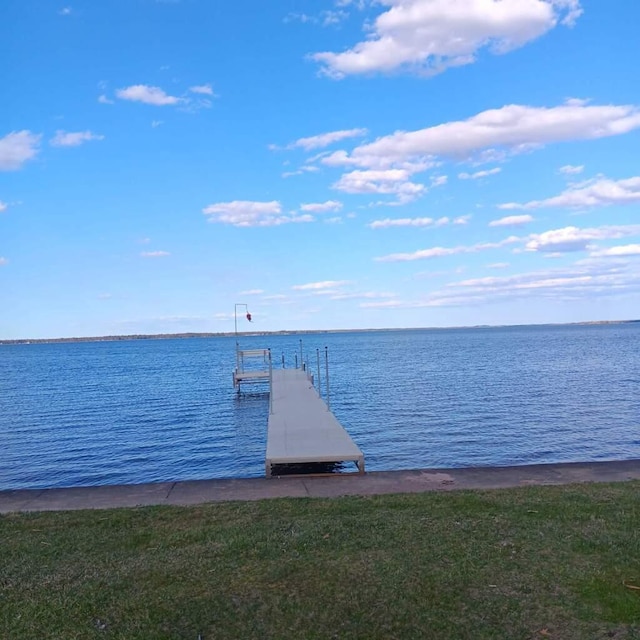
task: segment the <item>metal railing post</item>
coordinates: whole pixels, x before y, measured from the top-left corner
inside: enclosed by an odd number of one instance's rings
[[[325,346],[325,354],[326,376],[326,394],[327,410],[330,410],[330,402],[329,379],[329,374],[328,351],[328,347]]]
[[[299,340],[300,350],[300,368],[304,370],[303,350],[302,343],[302,339]]]
[[[321,388],[320,367],[320,363],[319,350],[317,347],[316,351],[317,357],[317,376],[318,394],[320,398],[321,396]]]

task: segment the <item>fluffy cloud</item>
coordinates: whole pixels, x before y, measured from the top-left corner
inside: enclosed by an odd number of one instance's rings
[[[494,220],[489,223],[489,227],[510,226],[517,226],[526,224],[531,222],[535,219],[530,215],[520,215],[518,216],[510,216],[504,217],[500,219]]]
[[[590,250],[597,251],[597,247],[593,244],[595,241],[608,240],[640,235],[640,224],[638,225],[613,225],[582,229],[573,226],[551,230],[538,234],[532,234],[523,237],[511,236],[497,242],[484,242],[471,245],[461,245],[453,247],[434,247],[407,253],[397,253],[375,258],[379,262],[404,262],[443,257],[454,255],[474,253],[481,251],[500,248],[514,244],[523,244],[526,251],[548,253],[564,253]],[[628,245],[629,249],[619,250],[633,252],[634,245]],[[616,255],[602,252],[597,255]],[[631,255],[631,253],[622,253],[619,255]],[[519,247],[515,251],[522,251]],[[391,226],[389,223],[383,226]]]
[[[297,148],[301,148],[307,151],[323,148],[342,140],[357,137],[362,137],[368,134],[368,130],[363,128],[354,128],[354,129],[334,131],[298,139],[286,146],[290,149]],[[276,146],[271,147],[276,149]]]
[[[264,290],[260,289],[250,289],[252,290],[248,290],[240,291],[238,295],[259,295],[264,293]]]
[[[458,174],[458,178],[465,180],[470,179],[474,180],[494,175],[501,172],[503,170],[499,167],[497,167],[492,169],[479,171],[471,174],[464,172]]]
[[[332,166],[338,165],[381,168],[395,166],[408,162],[428,163],[439,157],[462,160],[477,157],[481,160],[488,160],[495,156],[518,153],[536,148],[546,144],[574,140],[586,140],[618,135],[640,128],[640,108],[629,105],[588,105],[579,101],[571,100],[562,105],[554,107],[533,107],[521,105],[507,105],[501,108],[484,111],[466,120],[450,122],[415,131],[399,131],[366,144],[358,146],[349,154],[344,151],[338,151],[322,159],[322,163]]]
[[[147,85],[133,85],[126,88],[117,90],[116,95],[119,99],[138,102],[159,106],[176,105],[184,102],[184,99],[166,94],[161,88]]]
[[[342,53],[328,52],[316,53],[310,57],[321,64],[324,73],[337,79],[347,75],[394,71],[400,69],[415,71],[422,74],[436,74],[448,68],[473,63],[480,49],[487,48],[494,53],[504,53],[522,46],[548,32],[559,24],[572,25],[581,13],[579,0],[380,0],[380,4],[390,8],[377,17],[371,28],[371,36]]]
[[[340,201],[329,200],[323,203],[315,203],[301,204],[300,207],[301,210],[307,212],[314,213],[335,212],[341,210],[343,205]]]
[[[66,132],[58,129],[55,136],[50,140],[50,144],[57,147],[72,146],[78,146],[86,142],[96,140],[103,140],[105,136],[101,135],[95,134],[88,130],[80,132]]]
[[[570,252],[587,250],[591,246],[593,241],[616,239],[640,234],[640,225],[621,225],[619,226],[606,226],[582,229],[573,226],[547,231],[540,234],[532,234],[525,246],[527,251],[548,252]]]
[[[517,209],[526,210],[552,207],[583,208],[640,202],[640,176],[630,178],[617,181],[602,177],[570,186],[567,190],[557,196],[542,200],[536,200],[525,203],[505,203],[498,206],[502,209],[509,210]]]
[[[582,173],[584,169],[584,165],[565,165],[560,167],[558,171],[564,175],[576,175]]]
[[[106,95],[102,94],[98,97],[98,102],[104,104],[114,104],[114,100],[109,99]]]
[[[640,292],[640,273],[628,263],[592,260],[588,263],[577,264],[566,268],[544,270],[501,277],[486,277],[454,282],[422,299],[414,300],[392,300],[362,303],[360,307],[375,308],[405,308],[448,307],[475,304],[475,305],[507,300],[539,298],[561,300],[591,300],[595,297],[634,293]]]
[[[12,132],[0,139],[0,170],[7,171],[20,169],[24,163],[33,158],[38,154],[41,135],[35,134],[28,130],[24,130],[17,132]]]
[[[8,264],[8,259],[0,256],[0,266],[3,266]]]
[[[338,181],[333,184],[332,188],[351,194],[395,194],[400,202],[408,202],[420,196],[425,190],[424,185],[409,181],[410,173],[404,169],[387,169],[385,170],[369,170],[365,171],[357,170],[344,174]]]
[[[7,210],[8,206],[8,204],[1,201],[0,202],[0,213],[1,213]]]
[[[404,262],[434,258],[470,253],[474,253],[485,250],[500,248],[521,241],[518,237],[512,236],[498,242],[493,242],[479,243],[468,246],[446,247],[435,247],[416,251],[409,253],[397,253],[375,258],[377,262]]]
[[[166,251],[162,251],[161,250],[157,251],[141,252],[141,257],[148,258],[155,258],[166,257],[170,255],[170,253]]]
[[[362,292],[344,293],[334,294],[330,296],[330,300],[346,300],[369,299],[387,299],[396,297],[397,294],[390,292],[383,292],[369,291],[367,292]]]
[[[374,221],[367,225],[368,226],[373,229],[377,229],[393,227],[417,227],[444,226],[450,223],[449,218],[443,217],[436,219],[425,217],[419,218],[406,218],[392,219],[388,218]]]
[[[190,87],[189,91],[193,93],[205,95],[214,96],[214,93],[211,84],[205,84],[203,85],[198,85]]]
[[[209,221],[219,223],[228,224],[239,227],[257,227],[276,226],[287,223],[300,222],[311,222],[314,218],[310,215],[283,215],[281,203],[277,201],[264,202],[248,201],[233,201],[229,202],[212,204],[203,209],[204,214],[210,216]]]
[[[593,257],[617,257],[640,256],[640,244],[632,244],[628,245],[623,245],[611,247],[607,249],[594,251],[590,255]]]
[[[567,268],[533,272],[502,277],[490,277],[466,280],[448,285],[449,291],[436,292],[430,301],[432,306],[451,306],[473,302],[480,303],[510,298],[525,297],[529,298],[533,296],[564,300],[581,298],[592,299],[594,295],[610,295],[638,291],[640,287],[640,274],[626,264],[606,264],[601,261]]]
[[[296,285],[292,286],[292,290],[305,291],[312,291],[316,292],[321,291],[331,290],[350,284],[350,281],[332,281],[324,281],[308,283],[300,285]]]

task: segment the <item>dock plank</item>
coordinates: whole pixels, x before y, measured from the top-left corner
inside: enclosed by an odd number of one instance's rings
[[[270,475],[271,465],[316,462],[335,462],[352,461],[356,463],[360,471],[364,472],[364,455],[350,437],[318,394],[304,371],[297,369],[273,370],[272,401],[272,411],[269,416],[266,458],[267,475]]]

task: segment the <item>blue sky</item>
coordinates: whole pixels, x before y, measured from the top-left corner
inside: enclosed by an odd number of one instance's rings
[[[255,321],[239,328],[261,330],[448,326],[637,319],[640,284],[640,48],[637,43],[640,4],[633,0],[306,0],[212,2],[208,0],[69,0],[4,0],[0,25],[0,62],[4,87],[0,114],[0,339],[232,330],[235,303],[246,303]]]

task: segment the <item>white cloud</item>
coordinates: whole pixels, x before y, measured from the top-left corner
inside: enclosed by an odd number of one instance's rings
[[[303,211],[313,213],[334,212],[342,210],[343,205],[340,201],[329,200],[323,203],[309,203],[300,205],[300,209]]]
[[[9,205],[6,203],[2,201],[0,201],[0,213],[1,213],[7,210]]]
[[[52,146],[60,147],[77,146],[89,141],[99,140],[103,140],[105,136],[101,135],[95,134],[88,130],[80,132],[67,132],[60,130],[58,130],[53,138],[49,141]]]
[[[292,176],[301,175],[305,173],[311,173],[319,171],[318,167],[311,165],[304,165],[297,170],[284,172],[281,174],[283,178],[287,178]]]
[[[379,262],[404,262],[463,254],[475,253],[481,251],[500,248],[517,243],[523,244],[526,251],[543,253],[547,255],[559,256],[564,253],[590,250],[595,253],[599,250],[594,241],[618,239],[633,236],[640,236],[640,224],[636,225],[613,225],[581,229],[573,226],[551,230],[538,234],[532,234],[523,237],[511,236],[497,242],[482,242],[471,245],[462,245],[451,247],[433,247],[412,252],[392,254],[375,258]],[[520,253],[523,249],[517,248],[513,252]],[[393,226],[383,221],[383,226]],[[605,252],[597,255],[610,255]]]
[[[397,253],[375,258],[375,261],[382,262],[403,262],[434,258],[470,253],[474,253],[485,250],[500,248],[521,241],[521,238],[511,236],[501,241],[495,242],[478,243],[468,246],[444,247],[434,247],[409,253]]]
[[[348,12],[341,10],[328,10],[323,12],[322,13],[322,26],[330,26],[339,24],[345,20],[349,16]]]
[[[295,22],[314,24],[326,27],[334,26],[340,24],[349,17],[349,13],[341,8],[343,5],[336,3],[337,10],[325,10],[316,15],[312,15],[304,13],[292,12],[286,15],[283,21],[286,23]]]
[[[483,303],[506,299],[540,297],[563,300],[588,299],[592,301],[594,296],[600,295],[604,296],[640,290],[640,275],[637,270],[624,263],[611,264],[607,261],[592,261],[588,264],[577,264],[567,268],[533,272],[500,277],[477,278],[449,284],[448,289],[436,293],[431,297],[429,306],[455,306],[460,304]]]
[[[602,106],[565,103],[556,107],[533,107],[521,105],[506,105],[501,108],[484,111],[466,120],[454,121],[415,131],[400,131],[377,139],[373,142],[358,146],[349,154],[344,151],[337,151],[322,159],[323,163],[330,166],[338,165],[381,168],[395,166],[408,162],[434,162],[434,158],[472,159],[475,153],[481,161],[491,160],[491,156],[520,153],[551,143],[575,140],[586,140],[618,135],[640,128],[640,108],[630,105],[617,106],[611,105]]]
[[[249,290],[241,291],[237,294],[240,295],[259,295],[264,293],[264,290],[260,289],[251,289]]]
[[[135,101],[158,106],[177,105],[186,101],[184,99],[166,94],[161,88],[147,85],[133,85],[116,91],[116,96],[123,100]]]
[[[363,128],[353,128],[355,129],[333,131],[309,137],[301,138],[287,145],[288,149],[301,148],[307,151],[315,149],[324,148],[339,141],[350,138],[367,136],[368,130]],[[275,145],[271,147],[277,148]]]
[[[398,300],[384,300],[386,301],[374,302],[364,302],[359,305],[359,307],[364,309],[371,308],[388,308],[393,309],[402,308],[406,308],[406,303]]]
[[[462,215],[464,216],[459,216],[453,219],[453,224],[456,225],[466,225],[472,217],[471,215]]]
[[[189,91],[193,93],[205,95],[214,96],[214,92],[211,85],[212,84],[206,84],[193,86],[189,88]]]
[[[332,290],[346,285],[352,283],[349,281],[335,281],[327,280],[329,281],[324,281],[308,283],[300,285],[296,285],[292,286],[292,290],[307,291],[319,291]]]
[[[8,265],[9,261],[7,258],[3,257],[0,256],[0,266]]]
[[[373,229],[387,228],[392,227],[425,227],[432,226],[437,222],[433,219],[428,217],[424,217],[420,218],[408,218],[392,219],[388,218],[381,220],[376,220],[366,225]]]
[[[248,201],[234,201],[228,202],[211,204],[203,209],[204,214],[210,216],[209,222],[228,224],[239,227],[257,227],[276,226],[287,223],[302,222],[311,222],[314,218],[310,215],[301,215],[295,214],[283,215],[281,203],[277,201],[264,202]]]
[[[370,291],[368,292],[362,292],[344,293],[334,294],[330,296],[330,300],[346,300],[369,299],[387,299],[396,297],[397,294],[390,292],[380,292]]]
[[[160,126],[164,123],[164,121],[158,120],[153,120],[151,123],[151,127],[154,128],[156,128]]]
[[[471,174],[464,172],[458,174],[458,178],[463,180],[470,179],[474,180],[494,175],[501,172],[503,170],[499,167],[495,167],[494,169],[478,171]]]
[[[532,234],[525,246],[527,251],[548,252],[571,252],[588,250],[592,245],[592,241],[615,239],[636,235],[640,235],[640,225],[621,225],[617,226],[604,226],[596,228],[588,228],[582,229],[572,226],[547,231],[540,234]]]
[[[60,15],[67,16],[67,15],[71,15],[72,11],[71,7],[65,7],[58,11],[59,16]]]
[[[102,94],[98,97],[98,102],[104,104],[114,104],[114,100],[109,99],[106,95]]]
[[[161,251],[156,251],[142,252],[141,251],[140,256],[146,258],[151,258],[166,257],[170,255],[170,253],[169,252],[160,250]]]
[[[263,295],[262,300],[267,301],[287,301],[290,297],[284,294],[273,294],[271,295],[264,296]]]
[[[602,250],[598,250],[591,253],[591,257],[617,257],[640,256],[640,244],[631,244],[629,245],[621,245]]]
[[[617,181],[602,177],[572,185],[560,195],[542,200],[536,200],[525,203],[506,203],[499,205],[499,209],[512,210],[517,209],[526,210],[552,207],[583,208],[640,202],[640,176],[630,178]]]
[[[476,305],[509,300],[537,298],[562,301],[589,300],[592,304],[595,297],[635,293],[640,293],[640,272],[628,261],[617,259],[592,259],[581,261],[572,266],[499,277],[495,276],[470,279],[451,283],[425,297],[415,300],[392,300],[380,302],[362,303],[361,307],[386,308],[416,308]]]
[[[558,171],[562,174],[567,175],[576,175],[582,173],[584,169],[584,165],[565,165],[560,167]]]
[[[505,217],[489,222],[489,227],[510,226],[517,226],[527,224],[533,221],[535,219],[530,215],[519,215],[517,216],[509,216]]]
[[[506,262],[497,262],[499,263],[494,263],[486,265],[488,267],[486,268],[495,269],[502,269],[506,268],[510,266],[510,264]]]
[[[448,68],[473,63],[480,49],[488,48],[492,53],[501,54],[522,46],[536,39],[560,24],[572,25],[581,13],[579,0],[381,0],[389,9],[378,16],[371,27],[369,37],[342,53],[324,52],[313,54],[311,58],[320,63],[322,72],[331,77],[340,78],[347,75],[406,70],[429,75],[441,72]]]
[[[35,134],[28,130],[23,130],[18,132],[12,132],[0,139],[0,170],[4,171],[8,171],[20,169],[24,163],[33,158],[38,154],[41,135]]]
[[[410,173],[404,169],[387,169],[385,170],[369,170],[365,171],[357,170],[342,175],[340,179],[332,185],[332,188],[351,194],[392,194],[397,196],[399,202],[408,202],[420,196],[425,190],[425,186],[409,181]]]

